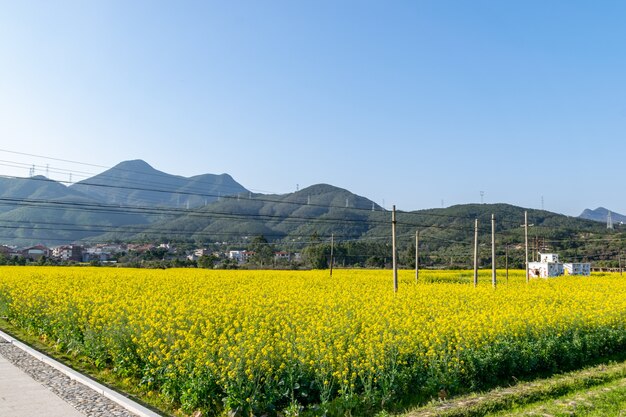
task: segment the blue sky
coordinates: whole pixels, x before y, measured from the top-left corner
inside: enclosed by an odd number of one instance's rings
[[[626,195],[623,191],[626,115],[626,24],[626,3],[618,1],[230,1],[226,2],[92,1],[1,1],[0,6],[0,149],[30,153],[56,159],[37,158],[0,151],[0,174],[28,176],[25,164],[50,165],[52,171],[66,169],[96,174],[103,168],[60,162],[64,159],[107,167],[129,159],[143,159],[158,169],[183,176],[227,172],[246,187],[256,191],[283,193],[318,183],[329,183],[405,211],[480,201],[480,190],[485,192],[484,200],[540,209],[543,195],[545,209],[576,216],[585,208],[605,207],[626,214]]]

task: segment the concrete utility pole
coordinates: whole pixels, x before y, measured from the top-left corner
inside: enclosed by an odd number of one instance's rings
[[[396,242],[396,207],[394,204],[392,207],[392,257],[393,279],[393,285],[394,293],[397,293],[398,289],[398,276],[397,265]]]
[[[526,210],[524,213],[525,223],[524,222],[525,233],[525,255],[526,283],[529,283],[529,266],[528,239],[528,215]]]
[[[478,281],[478,219],[475,219],[475,224],[474,245],[474,285],[476,288]]]
[[[496,287],[496,262],[495,241],[495,214],[492,214],[491,222],[492,224],[492,283],[494,290]]]
[[[419,248],[419,232],[420,231],[416,230],[415,240],[415,277],[416,283],[418,282],[419,274],[419,251],[418,246]]]

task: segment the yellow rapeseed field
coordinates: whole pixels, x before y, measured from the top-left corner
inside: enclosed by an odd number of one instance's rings
[[[422,271],[417,285],[412,271],[401,271],[399,293],[393,294],[391,271],[335,270],[331,279],[327,271],[228,271],[185,269],[155,270],[103,268],[35,267],[0,267],[0,315],[63,350],[89,358],[97,367],[108,367],[121,376],[135,378],[188,411],[202,409],[215,414],[238,410],[241,414],[309,411],[315,413],[343,414],[347,410],[360,413],[426,399],[443,389],[451,393],[486,387],[541,372],[568,369],[626,349],[626,280],[615,274],[533,280],[526,285],[522,270],[513,272],[507,284],[499,271],[499,285],[494,291],[486,274],[474,289],[469,271]]]

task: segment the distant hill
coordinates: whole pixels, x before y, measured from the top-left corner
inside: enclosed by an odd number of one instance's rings
[[[332,234],[345,252],[351,250],[359,256],[368,256],[364,247],[376,247],[379,253],[390,253],[391,213],[367,198],[328,184],[313,185],[297,192],[277,195],[252,193],[229,176],[208,174],[187,178],[158,171],[142,160],[124,162],[107,171],[69,187],[41,176],[30,178],[0,178],[0,244],[28,245],[42,243],[50,246],[79,241],[182,241],[196,246],[220,242],[220,247],[241,247],[256,235],[262,235],[276,245],[299,252],[308,245],[325,244]],[[491,215],[495,214],[498,257],[503,255],[505,245],[509,246],[510,264],[519,266],[523,260],[524,212],[528,210],[531,256],[539,251],[558,251],[564,260],[604,260],[612,262],[626,250],[626,234],[619,223],[624,217],[613,212],[614,230],[606,229],[606,208],[594,210],[601,222],[504,204],[467,204],[438,209],[431,209],[397,213],[398,246],[406,264],[410,263],[416,230],[420,232],[420,252],[425,265],[470,267],[473,250],[474,220],[479,220],[479,256],[483,266],[490,262]]]
[[[84,194],[69,189],[62,184],[42,176],[37,176],[30,178],[8,178],[0,177],[0,197],[7,203],[11,200],[38,199],[46,200],[49,199],[74,199],[79,200],[87,198]],[[0,212],[10,211],[14,207],[9,204],[2,204],[0,207]]]
[[[199,175],[188,178],[169,174],[155,169],[143,160],[132,160],[123,162],[100,174],[72,185],[70,188],[79,192],[93,199],[110,204],[117,204],[139,206],[154,206],[180,208],[192,208],[202,206],[215,201],[221,196],[230,196],[249,191],[227,174],[216,175],[212,174]]]
[[[101,238],[148,239],[191,239],[201,241],[213,241],[236,240],[244,236],[252,236],[261,234],[272,240],[288,238],[301,239],[316,234],[323,236],[333,233],[358,237],[366,233],[373,227],[372,218],[379,217],[383,211],[381,207],[370,200],[352,193],[347,190],[326,184],[317,184],[294,193],[280,195],[248,194],[241,196],[224,197],[212,204],[188,212],[174,218],[155,223],[140,233],[129,233],[122,231]]]
[[[28,178],[10,178],[0,177],[0,243],[22,246],[40,243],[51,245],[68,243],[104,234],[122,227],[126,230],[143,230],[147,224],[160,220],[167,216],[178,216],[178,211],[162,212],[158,208],[183,209],[207,205],[218,200],[219,196],[228,196],[248,194],[247,190],[227,174],[216,175],[208,174],[187,178],[164,173],[153,168],[143,160],[125,161],[98,175],[68,187],[58,182],[39,176]]]
[[[77,191],[42,176],[36,176],[31,178],[0,178],[0,243],[21,246],[42,243],[50,245],[67,243],[105,232],[111,228],[132,224],[147,224],[146,218],[142,214],[130,213],[118,209],[98,210],[101,203]]]
[[[581,218],[595,221],[602,222],[606,224],[609,210],[603,207],[599,207],[594,210],[589,209],[585,209],[579,216]],[[626,223],[626,216],[615,212],[611,210],[611,218],[613,223]]]

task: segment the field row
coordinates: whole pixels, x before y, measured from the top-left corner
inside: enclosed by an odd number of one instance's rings
[[[447,395],[490,386],[527,375],[575,368],[595,358],[617,352],[626,348],[626,282],[618,274],[538,280],[526,284],[522,271],[516,271],[494,291],[486,274],[477,288],[470,285],[471,271],[422,271],[420,284],[415,284],[412,271],[400,271],[400,291],[394,296],[390,271],[336,270],[331,279],[326,271],[256,271],[148,270],[81,268],[0,268],[0,316],[66,351],[89,358],[97,367],[107,367],[121,377],[131,377],[190,412],[199,408],[215,414],[231,411],[247,413],[301,412],[343,414],[347,411],[364,414],[383,408],[394,409],[428,399],[444,391]]]

